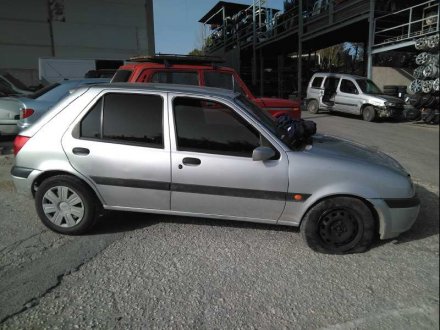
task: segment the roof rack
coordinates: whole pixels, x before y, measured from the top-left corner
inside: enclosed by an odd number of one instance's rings
[[[130,58],[129,61],[134,62],[149,62],[165,64],[168,67],[174,64],[190,63],[193,64],[210,64],[214,66],[218,63],[222,63],[225,61],[221,57],[213,56],[201,56],[189,55],[167,54],[159,54],[161,53],[151,56],[139,56]]]

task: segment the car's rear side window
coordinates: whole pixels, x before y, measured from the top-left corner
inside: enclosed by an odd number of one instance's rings
[[[312,87],[316,88],[320,88],[323,80],[323,77],[315,77],[312,82]]]
[[[81,122],[80,131],[81,138],[85,138],[98,139],[109,142],[139,145],[157,148],[164,148],[163,135],[163,102],[162,97],[155,95],[129,94],[119,93],[109,93],[100,99],[91,109]]]
[[[204,73],[205,85],[208,87],[214,87],[232,90],[234,89],[234,78],[232,74],[231,73],[223,72],[208,71]]]
[[[173,100],[173,108],[177,139],[177,150],[190,151],[203,153],[218,154],[245,157],[252,157],[252,152],[260,144],[259,133],[253,127],[231,109],[223,104],[217,102],[200,99],[184,97],[179,97]]]
[[[111,81],[112,83],[119,82],[128,82],[132,72],[131,70],[117,70],[113,77]]]
[[[189,85],[199,85],[198,72],[188,72],[184,71],[180,72],[176,71],[160,71],[154,73],[151,79],[151,82],[156,83],[178,84]]]

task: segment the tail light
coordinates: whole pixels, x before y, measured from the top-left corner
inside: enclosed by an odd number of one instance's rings
[[[19,135],[17,135],[14,141],[14,155],[16,156],[18,153],[27,142],[30,138],[30,137]]]
[[[35,111],[33,109],[27,108],[25,109],[21,109],[20,111],[20,115],[21,119],[24,119],[30,117]]]

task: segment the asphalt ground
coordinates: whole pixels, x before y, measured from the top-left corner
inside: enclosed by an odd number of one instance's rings
[[[304,117],[309,117],[318,123],[318,132],[337,135],[379,148],[400,161],[413,175],[422,204],[420,214],[412,229],[393,240],[379,241],[366,253],[338,256],[318,254],[306,247],[296,228],[247,223],[171,216],[127,213],[112,213],[101,219],[89,235],[72,237],[59,235],[46,229],[38,220],[32,200],[16,195],[8,173],[13,161],[12,156],[0,156],[0,329],[47,328],[96,328],[101,329],[118,328],[255,328],[268,329],[289,328],[320,329],[439,329],[439,223],[438,170],[439,166],[438,127],[409,123],[367,123],[354,117],[325,114],[310,115],[304,112]]]

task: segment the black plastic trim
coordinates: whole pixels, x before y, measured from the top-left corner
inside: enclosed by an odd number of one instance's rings
[[[235,188],[186,184],[142,180],[132,179],[126,179],[102,177],[91,177],[94,182],[99,185],[105,185],[126,187],[159,190],[166,190],[176,192],[194,193],[212,195],[237,197],[261,199],[274,200],[293,202],[303,202],[312,195],[308,194],[299,194],[303,197],[299,201],[294,199],[293,196],[299,193],[290,193],[273,191],[269,191],[249,189]]]
[[[23,178],[27,178],[34,169],[30,168],[21,167],[17,166],[13,166],[11,169],[11,172],[10,172],[12,176]]]
[[[391,208],[409,208],[414,207],[420,205],[420,199],[416,196],[415,196],[411,198],[404,198],[388,199],[384,199],[385,203]]]

